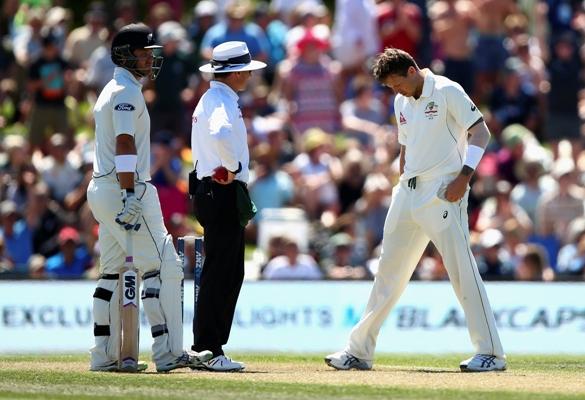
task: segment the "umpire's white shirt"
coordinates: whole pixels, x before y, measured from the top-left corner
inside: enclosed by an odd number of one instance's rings
[[[401,178],[406,180],[416,176],[425,179],[431,179],[450,174],[458,173],[462,168],[467,148],[468,129],[483,116],[459,84],[443,76],[434,75],[430,70],[425,69],[425,77],[421,96],[417,99],[400,95],[396,96],[394,105],[398,127],[398,140],[400,144],[406,146],[406,153],[404,173]]]
[[[116,143],[116,137],[121,134],[128,134],[134,137],[138,158],[136,170],[136,180],[141,181],[150,181],[150,117],[142,93],[142,85],[128,70],[119,67],[115,67],[113,79],[104,87],[94,107],[94,114],[96,129],[95,133],[96,137],[94,167],[94,177],[109,176],[116,180],[115,164],[114,160]]]
[[[215,168],[222,166],[231,171],[237,171],[240,162],[243,168],[236,176],[237,180],[247,183],[249,178],[249,152],[247,142],[246,128],[238,102],[239,96],[227,85],[218,81],[211,81],[210,88],[202,97],[196,107],[192,117],[192,133],[191,142],[194,166],[196,162],[197,175],[199,179],[212,175]]]

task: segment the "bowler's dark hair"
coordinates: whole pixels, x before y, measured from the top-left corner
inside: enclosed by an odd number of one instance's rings
[[[374,62],[372,69],[372,73],[375,79],[380,82],[386,79],[390,75],[406,76],[410,66],[414,67],[418,70],[419,68],[412,56],[408,53],[402,50],[394,48],[386,48],[382,53],[378,55]]]

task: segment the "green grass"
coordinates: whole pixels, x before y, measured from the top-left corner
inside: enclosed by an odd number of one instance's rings
[[[585,399],[585,357],[567,356],[509,356],[509,371],[501,373],[467,374],[459,372],[457,367],[462,355],[388,355],[377,357],[373,371],[335,371],[324,365],[321,355],[241,354],[236,358],[247,362],[246,372],[226,374],[180,370],[167,374],[155,374],[152,364],[145,374],[92,373],[87,371],[88,357],[83,355],[0,356],[0,399],[239,399],[315,399],[480,399]]]

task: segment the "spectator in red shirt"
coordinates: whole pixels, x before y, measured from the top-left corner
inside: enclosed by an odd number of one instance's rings
[[[418,58],[418,46],[422,37],[422,17],[420,8],[416,4],[403,0],[386,0],[378,5],[378,27],[381,40],[381,51],[388,47],[394,47],[405,51],[412,55],[415,60]]]

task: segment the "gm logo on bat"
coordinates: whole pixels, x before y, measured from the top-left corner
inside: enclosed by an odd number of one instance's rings
[[[137,306],[136,300],[136,296],[137,274],[133,271],[128,271],[124,273],[124,293],[123,306],[132,305]]]

